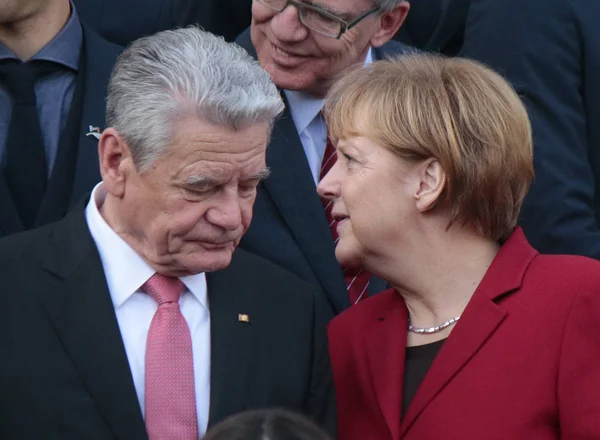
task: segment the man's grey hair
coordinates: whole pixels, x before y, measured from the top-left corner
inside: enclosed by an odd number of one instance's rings
[[[378,7],[383,11],[387,12],[391,11],[398,6],[403,3],[409,1],[407,0],[374,0],[374,6]]]
[[[250,55],[239,46],[226,42],[221,38],[195,27],[166,31],[134,41],[120,56],[113,70],[109,84],[106,113],[107,126],[114,127],[127,143],[132,153],[135,165],[142,171],[148,169],[170,143],[175,120],[187,116],[196,116],[210,122],[237,130],[258,123],[267,123],[271,126],[284,107],[280,94],[268,75]]]

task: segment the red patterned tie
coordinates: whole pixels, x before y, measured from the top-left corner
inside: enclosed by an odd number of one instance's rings
[[[150,440],[199,440],[196,407],[192,347],[189,328],[180,310],[179,299],[185,287],[179,279],[154,274],[141,288],[158,302],[158,308],[152,320],[148,334],[147,341],[145,367],[145,408],[147,432]]]
[[[355,304],[368,297],[368,287],[370,280],[370,273],[360,269],[344,268],[344,276],[351,304]],[[321,167],[320,178],[322,180],[336,162],[337,158],[337,154],[335,148],[328,137],[326,147]],[[333,202],[323,198],[322,201],[334,242],[337,244],[339,237],[337,231],[337,222],[332,215]]]

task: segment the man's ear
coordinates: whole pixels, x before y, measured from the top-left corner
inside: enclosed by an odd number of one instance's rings
[[[380,28],[371,38],[370,42],[372,47],[380,47],[392,39],[404,22],[411,6],[408,1],[403,1],[391,11],[381,14],[379,18],[380,20]]]
[[[116,197],[122,197],[124,193],[126,180],[129,174],[134,168],[131,154],[128,145],[116,129],[111,127],[104,130],[98,144],[100,170],[104,186],[107,192]]]
[[[424,164],[419,167],[419,175],[418,173],[419,184],[414,196],[416,207],[419,212],[425,212],[431,210],[439,200],[446,186],[447,180],[446,175],[439,162],[435,159],[429,159]]]

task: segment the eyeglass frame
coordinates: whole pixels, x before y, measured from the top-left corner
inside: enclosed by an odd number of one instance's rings
[[[324,10],[316,6],[304,3],[294,0],[286,0],[284,7],[280,10],[274,9],[270,6],[262,2],[262,0],[255,0],[260,4],[278,13],[283,12],[290,4],[298,9],[298,18],[303,25],[312,31],[324,36],[331,38],[340,39],[343,34],[355,26],[360,22],[374,13],[382,10],[378,6],[368,11],[349,23],[334,14]],[[302,18],[302,9],[307,9],[312,10],[326,17],[336,21],[340,24],[340,31],[337,36],[326,34],[321,31],[316,30],[305,24]]]

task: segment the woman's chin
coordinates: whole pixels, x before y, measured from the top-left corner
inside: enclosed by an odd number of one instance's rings
[[[361,261],[361,255],[359,251],[354,247],[350,246],[344,246],[340,240],[337,246],[335,252],[336,258],[340,265],[345,268],[355,268],[360,267]]]

